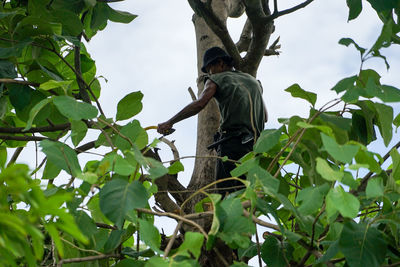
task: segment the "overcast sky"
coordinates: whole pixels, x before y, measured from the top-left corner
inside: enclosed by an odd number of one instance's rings
[[[144,107],[142,112],[137,116],[143,127],[157,124],[168,119],[192,100],[186,88],[190,86],[196,91],[197,65],[195,35],[191,18],[193,13],[187,1],[169,0],[136,0],[111,4],[112,8],[128,11],[139,16],[129,24],[110,23],[104,31],[98,33],[87,46],[97,66],[97,75],[103,75],[109,82],[101,81],[102,89],[100,101],[107,116],[115,118],[117,102],[130,92],[141,90],[144,95]],[[372,46],[380,32],[382,24],[367,2],[363,1],[364,9],[359,18],[347,23],[348,11],[345,0],[316,0],[308,6],[294,13],[277,19],[275,32],[272,37],[271,42],[280,35],[281,55],[265,58],[260,66],[257,78],[262,82],[264,89],[263,95],[269,114],[269,121],[265,128],[278,128],[277,118],[296,115],[308,116],[309,105],[301,99],[295,99],[283,90],[295,83],[299,83],[304,89],[318,94],[317,108],[337,96],[330,90],[340,79],[357,74],[360,65],[359,54],[353,47],[345,47],[338,44],[339,39],[343,37],[351,37],[362,46],[368,48]],[[181,156],[195,155],[197,117],[175,124],[176,132],[169,138],[174,140]],[[364,68],[373,67],[382,75],[382,83],[390,84],[400,88],[400,55],[398,47],[382,50],[388,58],[391,69],[387,72],[383,60],[374,59],[366,63]],[[241,32],[244,19],[231,19],[228,24],[236,42]],[[188,183],[192,172],[193,160],[184,160],[185,172],[179,176],[183,185]],[[280,0],[281,9],[293,6],[302,1]],[[162,154],[164,162],[172,157],[167,147],[163,147]],[[26,152],[20,159],[28,164],[32,158],[32,154]],[[384,153],[389,149],[377,143],[373,148]],[[395,116],[399,111],[398,103],[395,107]],[[151,137],[159,137],[153,130]]]

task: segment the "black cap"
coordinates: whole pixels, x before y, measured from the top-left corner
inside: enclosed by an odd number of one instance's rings
[[[205,51],[204,55],[203,56],[203,65],[201,69],[204,73],[207,73],[206,68],[209,64],[220,58],[224,60],[228,63],[231,64],[232,60],[232,57],[227,54],[222,48],[218,47],[212,47]]]

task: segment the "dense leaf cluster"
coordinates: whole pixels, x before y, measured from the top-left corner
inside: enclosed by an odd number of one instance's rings
[[[83,39],[89,40],[110,21],[127,23],[134,19],[134,15],[113,9],[104,0],[13,0],[1,2],[0,15],[0,266],[43,266],[68,263],[77,266],[192,266],[198,266],[197,260],[204,251],[215,251],[215,243],[222,242],[237,251],[237,261],[233,266],[248,266],[239,260],[259,255],[268,266],[306,265],[369,266],[389,265],[400,262],[399,241],[400,156],[397,145],[384,156],[369,150],[368,145],[380,136],[386,146],[392,141],[393,129],[400,126],[400,115],[395,116],[392,104],[400,102],[400,89],[380,83],[380,76],[375,70],[363,68],[363,63],[371,57],[380,57],[389,65],[380,49],[399,43],[400,0],[368,0],[383,22],[382,33],[370,49],[362,48],[351,38],[342,38],[339,43],[347,46],[354,45],[360,54],[361,71],[340,81],[332,88],[340,97],[320,108],[315,107],[317,95],[303,90],[297,83],[285,90],[291,95],[308,101],[311,106],[308,119],[297,116],[280,120],[282,128],[264,130],[254,146],[254,150],[239,161],[230,178],[243,181],[243,189],[224,198],[209,191],[211,184],[179,200],[175,213],[150,210],[148,202],[150,197],[161,193],[155,183],[168,175],[175,175],[184,169],[178,160],[166,168],[153,151],[159,140],[150,142],[146,131],[134,117],[142,110],[142,92],[132,92],[117,103],[115,119],[105,117],[97,99],[101,91],[95,63],[85,48]],[[29,170],[28,166],[7,161],[7,153],[16,147],[13,159],[17,157],[19,149],[32,141],[38,141],[46,159],[36,170]],[[187,226],[180,229],[185,233],[178,244],[171,247],[175,235],[167,240],[154,225],[154,215],[168,216]],[[83,166],[76,155],[96,147],[108,150],[99,160],[90,160]],[[184,206],[199,192],[207,197],[195,205],[195,214],[183,214]],[[362,0],[347,0],[350,19],[355,19],[362,10]],[[272,230],[264,233],[263,244],[251,242],[251,236],[256,233],[256,223]],[[206,232],[196,218],[212,218],[211,226]],[[89,130],[98,133],[96,140],[81,144]],[[32,178],[43,167],[41,180]],[[58,186],[52,184],[55,179],[67,181]],[[389,158],[392,163],[386,168],[382,165]],[[244,175],[246,180],[238,179]]]

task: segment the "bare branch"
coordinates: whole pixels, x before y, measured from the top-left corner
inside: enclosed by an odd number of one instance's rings
[[[251,23],[249,19],[247,19],[244,26],[239,40],[236,44],[238,51],[241,52],[247,51],[251,42],[252,34],[252,27]]]
[[[114,230],[119,229],[115,226],[114,226],[103,223],[95,222],[97,223],[95,223],[97,227],[101,228]]]
[[[13,154],[13,155],[9,162],[8,161],[7,167],[8,167],[12,164],[16,162],[17,159],[22,151],[24,147],[18,147]]]
[[[198,16],[202,17],[208,26],[221,40],[228,54],[233,58],[235,66],[240,66],[242,60],[241,59],[240,54],[227,29],[226,22],[221,20],[221,18],[217,17],[213,11],[211,7],[211,1],[204,3],[200,0],[187,0],[194,11]]]
[[[118,258],[122,256],[118,254],[104,254],[102,255],[90,256],[79,258],[77,258],[63,259],[58,262],[57,267],[62,267],[63,264],[70,263],[82,262],[99,260],[103,259],[112,258]]]
[[[161,141],[168,145],[170,148],[172,152],[174,159],[174,160],[170,162],[172,163],[179,160],[180,156],[179,157],[179,153],[174,143],[174,141],[170,141],[164,137],[160,138],[160,140]]]
[[[185,223],[191,225],[195,227],[204,235],[206,239],[208,239],[208,235],[200,225],[184,217],[173,213],[167,212],[162,213],[158,212],[155,212],[151,210],[141,208],[137,208],[136,210],[143,213],[151,214],[159,216],[164,216],[179,220],[180,220]]]
[[[18,136],[4,135],[0,135],[0,140],[6,140],[23,141],[34,141],[51,140],[55,141],[54,140],[49,138],[44,137],[28,136]]]
[[[65,130],[69,128],[70,128],[71,124],[69,123],[64,123],[66,124],[52,125],[54,126],[48,125],[50,126],[37,127],[33,127],[25,131],[23,131],[24,127],[18,127],[12,128],[0,127],[0,133],[18,134],[19,133],[32,133],[49,132],[53,132]]]
[[[87,93],[86,88],[84,80],[82,79],[81,62],[80,46],[79,45],[75,45],[74,50],[74,63],[76,72],[76,76],[79,89],[79,94],[82,100],[85,102],[90,104],[91,102],[88,92]],[[78,37],[79,42],[81,41],[82,35],[81,33]]]
[[[36,83],[24,81],[17,80],[4,78],[1,78],[0,81],[0,83],[8,83],[17,84],[28,85],[36,87],[38,87],[41,85],[38,83]]]
[[[167,258],[168,255],[172,247],[177,236],[178,232],[182,225],[182,221],[179,221],[175,229],[171,239],[170,239],[164,252],[164,259]]]
[[[282,11],[276,12],[274,10],[274,13],[270,15],[263,19],[264,23],[268,23],[277,18],[281,16],[289,14],[294,12],[300,9],[305,7],[315,0],[308,0],[298,5],[288,9]]]
[[[244,208],[243,212],[244,216],[248,217],[252,216],[251,217],[254,223],[258,224],[262,226],[264,226],[268,228],[273,229],[277,231],[281,231],[281,230],[278,225],[275,225],[264,221],[260,219],[253,215],[249,215],[251,214],[246,210]]]

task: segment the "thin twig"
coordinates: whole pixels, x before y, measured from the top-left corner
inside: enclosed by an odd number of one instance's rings
[[[99,260],[103,259],[112,258],[119,258],[122,256],[118,254],[104,254],[95,256],[90,256],[79,258],[75,258],[63,259],[58,262],[57,267],[62,267],[63,264],[70,263],[82,262]]]
[[[28,85],[36,87],[38,87],[41,85],[38,83],[30,82],[17,80],[5,78],[1,78],[0,81],[0,83],[7,83],[5,84],[10,83],[15,84]]]
[[[178,232],[182,225],[182,221],[179,221],[170,240],[169,241],[166,248],[164,252],[164,259],[166,259],[170,251],[177,236]]]
[[[0,135],[0,140],[6,140],[23,141],[35,141],[50,140],[54,141],[53,139],[44,137],[28,136],[18,136],[4,135]]]
[[[82,251],[87,252],[94,253],[98,255],[105,255],[100,252],[95,250],[93,250],[81,248],[77,246],[71,242],[67,240],[63,239],[65,238],[60,237],[61,240],[74,248],[79,250]]]
[[[179,220],[180,220],[185,223],[193,226],[197,228],[206,238],[208,241],[208,235],[200,225],[184,217],[173,213],[167,212],[162,213],[160,212],[156,212],[151,210],[140,208],[135,209],[143,213],[151,214],[159,216],[163,216],[173,218]]]
[[[19,147],[14,151],[13,155],[7,165],[7,167],[8,167],[14,163],[15,163],[17,159],[22,151],[24,147]]]
[[[289,14],[294,12],[300,9],[305,7],[315,0],[308,0],[298,5],[288,9],[277,12],[274,11],[274,13],[270,15],[263,19],[264,24],[265,23],[268,23],[277,18],[281,16]]]
[[[69,129],[71,125],[70,123],[64,123],[66,124],[62,124],[51,126],[37,127],[33,127],[25,131],[24,130],[25,127],[14,127],[8,128],[4,127],[0,127],[0,133],[18,134],[19,133],[35,133],[48,132],[52,132],[64,130]]]
[[[108,126],[109,127],[122,138],[129,142],[131,146],[134,146],[134,144],[131,140],[131,139],[122,134],[122,133],[111,124],[99,117],[98,119],[97,117],[98,121],[99,121],[104,124]]]
[[[260,247],[260,243],[258,235],[257,226],[256,224],[255,227],[255,234],[257,245],[257,253],[258,257],[259,267],[262,267],[261,253],[260,250],[261,250]]]
[[[243,210],[243,215],[247,217],[251,217],[254,223],[258,224],[265,227],[276,230],[277,231],[281,231],[280,227],[277,225],[272,224],[264,221],[260,219],[253,215],[249,215],[251,214],[246,210]]]

